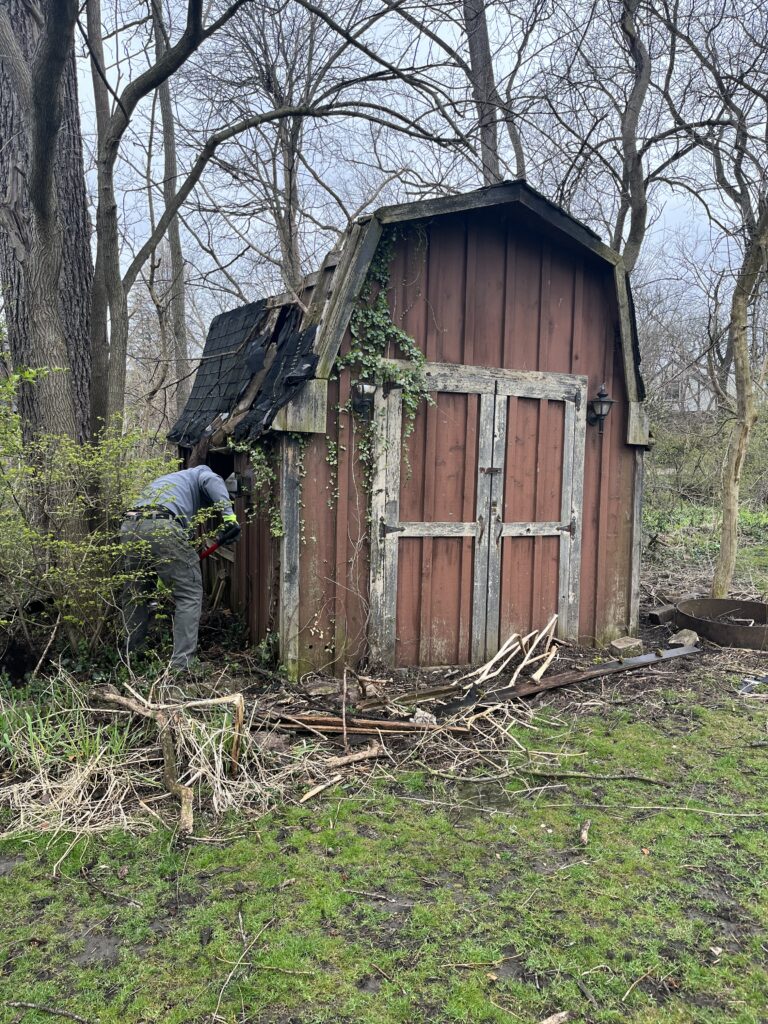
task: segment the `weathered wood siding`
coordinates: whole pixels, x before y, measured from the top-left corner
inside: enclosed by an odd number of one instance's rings
[[[599,641],[629,624],[635,450],[626,445],[626,400],[612,269],[584,250],[548,236],[540,224],[513,210],[495,210],[407,226],[396,246],[391,277],[390,300],[394,321],[421,343],[429,361],[586,375],[591,397],[604,379],[615,403],[601,437],[594,426],[586,431],[579,635],[587,641]],[[505,500],[519,506],[509,518],[546,518],[545,508],[557,506],[559,481],[557,444],[562,406],[517,401],[510,412]],[[503,538],[502,561],[511,567],[501,579],[509,594],[505,606],[529,609],[521,624],[537,625],[553,601],[557,586],[553,538]],[[436,444],[426,454],[423,479],[430,480],[441,451]],[[428,585],[422,600],[430,603],[446,583],[438,576]],[[421,414],[427,422],[440,417],[439,406]],[[502,612],[502,633],[512,625]]]
[[[635,450],[626,445],[627,411],[612,268],[581,248],[547,233],[540,222],[521,210],[498,208],[399,226],[388,293],[394,322],[416,339],[430,362],[587,376],[590,397],[604,380],[615,403],[601,437],[595,427],[587,427],[583,482],[579,637],[597,643],[628,628],[631,611],[631,569]],[[338,410],[349,398],[350,374],[329,383],[327,435],[306,435],[301,459],[302,489],[299,595],[299,669],[355,665],[367,655],[369,552],[366,496],[361,465],[356,455],[353,417]],[[409,537],[401,540],[397,617],[399,664],[467,662],[472,653],[472,540],[464,537]],[[411,479],[401,490],[401,519],[473,521],[475,515],[480,396],[443,393],[419,412],[410,444]],[[504,519],[559,519],[564,403],[510,398],[507,406]],[[501,540],[501,639],[513,628],[542,626],[557,603],[559,542],[553,537],[504,536]],[[270,572],[262,572],[249,551],[248,561],[259,578],[247,602],[255,640],[268,618]],[[456,628],[436,635],[430,626],[437,618],[456,622]]]

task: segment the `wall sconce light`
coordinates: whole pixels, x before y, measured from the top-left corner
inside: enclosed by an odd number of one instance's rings
[[[363,419],[368,420],[372,419],[374,403],[374,397],[377,385],[366,382],[357,381],[352,383],[351,388],[351,402],[353,412]]]
[[[608,394],[605,383],[602,383],[600,387],[596,398],[590,400],[588,404],[587,416],[587,420],[589,424],[593,425],[597,422],[599,434],[603,435],[603,424],[610,411],[611,407],[616,402]]]

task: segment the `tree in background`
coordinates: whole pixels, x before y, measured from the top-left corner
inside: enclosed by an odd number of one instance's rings
[[[705,159],[697,168],[695,193],[724,243],[730,269],[731,285],[726,334],[729,361],[733,367],[732,387],[720,387],[720,398],[729,420],[728,439],[722,470],[722,522],[720,546],[712,587],[713,597],[726,597],[732,581],[738,544],[738,520],[741,476],[757,414],[755,383],[765,380],[766,365],[754,366],[751,324],[766,278],[766,254],[768,250],[768,156],[765,133],[768,110],[768,14],[760,3],[735,6],[727,0],[714,0],[684,8],[662,5],[661,17],[674,36],[678,50],[676,76],[667,83],[664,95],[676,125],[687,133],[692,144]]]
[[[175,376],[174,397],[177,416],[182,412],[191,388],[189,358],[186,327],[185,266],[181,243],[178,213],[170,221],[168,227],[168,285],[165,291],[173,341],[173,367]],[[175,115],[172,102],[170,81],[166,78],[157,89],[161,118],[164,166],[163,183],[163,197],[166,208],[173,208],[178,174]],[[167,52],[170,44],[159,0],[151,0],[153,29],[156,61],[160,61]]]

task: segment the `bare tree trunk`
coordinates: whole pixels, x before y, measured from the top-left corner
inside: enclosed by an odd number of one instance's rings
[[[76,68],[73,49],[67,64],[63,85],[63,115],[57,155],[57,177],[59,217],[63,234],[62,266],[59,281],[59,302],[67,347],[75,405],[78,440],[84,441],[90,434],[91,345],[90,330],[91,298],[94,268],[90,242],[92,229],[88,208],[88,196],[86,190]]]
[[[58,213],[62,229],[59,235],[62,255],[57,290],[58,310],[64,337],[66,358],[58,354],[59,363],[67,370],[75,408],[75,436],[82,441],[88,434],[90,374],[89,308],[93,270],[89,239],[90,231],[85,184],[74,52],[72,48],[65,60],[61,88],[61,121],[63,128],[57,135],[54,175]],[[29,162],[28,136],[16,92],[0,61],[0,136],[4,141],[0,149],[0,195],[6,193],[13,207],[18,232],[31,223],[32,213],[24,183]],[[14,366],[31,365],[33,360],[28,281],[24,271],[24,242],[18,237],[15,244],[7,231],[0,231],[0,268],[6,312],[9,345]],[[5,4],[19,48],[27,63],[31,63],[40,31],[27,5],[18,0],[6,0]],[[25,388],[22,392],[20,409],[23,421],[31,426],[37,417],[38,388]],[[62,374],[51,385],[60,389],[63,385]],[[12,179],[18,184],[8,190]],[[54,265],[47,272],[57,273]],[[59,244],[54,236],[49,243]]]
[[[109,367],[108,299],[103,248],[97,244],[97,251],[92,292],[91,319],[92,384],[91,401],[91,432],[94,437],[102,429],[108,418],[107,402]],[[104,76],[104,57],[102,37],[100,0],[87,0],[86,11],[92,83],[95,105],[97,136],[97,152],[106,133],[110,114],[109,95]],[[104,213],[101,206],[101,198],[104,191],[102,168],[100,160],[97,164],[97,217],[96,230],[98,239],[103,231]]]
[[[176,214],[169,223],[168,230],[171,275],[170,290],[170,306],[174,354],[174,368],[176,381],[175,394],[176,414],[181,415],[189,395],[191,385],[186,326],[185,267],[179,229],[179,218]],[[176,195],[178,174],[175,123],[169,83],[167,78],[158,88],[161,115],[164,161],[164,175],[163,188],[165,207],[172,208]],[[153,0],[152,7],[156,59],[160,61],[167,49],[166,32],[158,0]]]
[[[614,248],[621,252],[627,270],[631,272],[637,263],[646,231],[648,211],[645,177],[638,142],[638,129],[640,116],[650,82],[651,66],[650,55],[638,33],[635,19],[641,0],[624,0],[621,22],[621,28],[632,58],[635,70],[634,83],[625,108],[622,113],[621,129],[623,166],[621,203],[613,240]],[[628,237],[622,248],[624,227],[628,215],[630,222]]]
[[[741,473],[747,453],[751,431],[757,419],[757,414],[751,368],[748,317],[760,279],[765,271],[764,254],[768,241],[768,207],[764,207],[749,241],[742,266],[734,289],[729,327],[730,343],[733,353],[734,381],[736,391],[735,418],[731,429],[722,476],[722,500],[723,516],[719,551],[713,579],[712,596],[718,598],[727,597],[732,582],[738,545],[738,520]]]
[[[481,156],[484,184],[491,185],[501,181],[499,161],[497,111],[497,95],[488,30],[485,0],[463,0],[464,25],[467,37],[470,59],[472,89],[478,114]]]
[[[282,258],[281,274],[286,287],[296,295],[300,292],[303,278],[298,230],[299,207],[298,170],[301,127],[301,119],[294,118],[278,125],[278,140],[282,162],[283,183],[278,206],[277,224]]]
[[[19,272],[3,273],[5,290],[17,288],[8,307],[21,313],[18,324],[12,325],[13,364],[38,369],[70,371],[70,360],[60,294],[64,250],[59,211],[58,178],[65,78],[73,70],[73,35],[77,6],[71,1],[47,7],[45,17],[21,4],[13,11],[9,2],[0,9],[0,51],[4,56],[4,101],[0,110],[10,123],[2,125],[4,146],[11,145],[0,218],[5,234],[4,255],[20,265]],[[75,389],[69,372],[49,372],[36,383],[33,395],[22,396],[22,416],[27,437],[50,432],[77,438],[83,431],[76,412]],[[77,373],[87,388],[87,355],[78,361]],[[73,328],[77,324],[77,302],[64,305],[74,317]],[[76,109],[69,111],[77,124]]]

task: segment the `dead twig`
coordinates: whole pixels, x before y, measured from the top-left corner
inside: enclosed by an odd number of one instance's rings
[[[220,990],[215,1011],[213,1015],[214,1020],[218,1018],[218,1014],[225,991],[228,985],[252,948],[267,929],[273,924],[275,919],[272,919],[265,924],[248,944],[230,972]]]
[[[543,770],[521,766],[518,770],[523,774],[546,778],[576,778],[600,781],[635,781],[667,788],[672,788],[672,783],[636,774],[592,774],[587,772]]]
[[[342,756],[329,758],[326,762],[326,768],[338,768],[344,766],[361,762],[368,759],[372,759],[386,756],[387,752],[383,744],[377,742],[373,742],[368,746],[361,750],[355,753]]]
[[[343,777],[340,773],[331,778],[331,779],[317,785],[308,791],[298,801],[301,805],[321,793],[325,790],[341,782]]]
[[[625,1002],[628,997],[634,989],[646,979],[650,977],[653,973],[653,969],[651,969],[633,982],[621,998],[621,1002]]]
[[[34,669],[30,678],[30,681],[36,678],[46,658],[55,638],[62,616],[60,611],[59,613],[47,643]]]
[[[87,1019],[71,1012],[47,1005],[23,1001],[14,1000],[12,1001],[6,1001],[5,1005],[9,1007],[35,1010],[39,1012],[61,1017],[75,1021],[79,1024],[91,1024]]]
[[[403,996],[407,996],[406,989],[397,982],[391,976],[375,963],[370,965],[383,977],[400,990]]]

